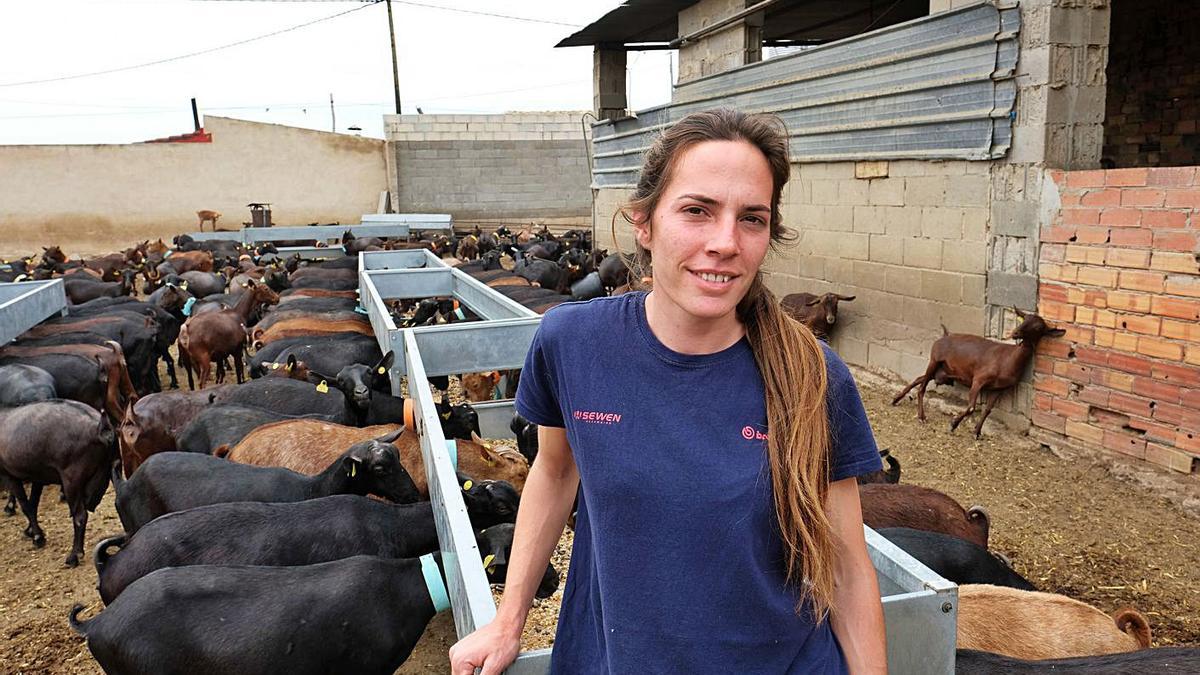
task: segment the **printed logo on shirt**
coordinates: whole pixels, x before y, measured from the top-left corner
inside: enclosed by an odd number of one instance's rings
[[[742,428],[741,433],[742,437],[748,440],[767,440],[768,435],[755,429],[752,426],[748,425]]]
[[[622,415],[618,413],[595,411],[575,410],[572,414],[573,418],[578,421],[595,424],[604,424],[609,425],[621,423]]]

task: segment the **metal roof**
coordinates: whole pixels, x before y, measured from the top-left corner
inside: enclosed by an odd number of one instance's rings
[[[762,35],[764,42],[769,44],[829,42],[886,26],[911,20],[928,14],[928,0],[784,0],[766,8]],[[698,0],[626,0],[623,4],[589,25],[560,41],[555,47],[652,44],[664,45],[678,37],[678,12],[695,4]]]

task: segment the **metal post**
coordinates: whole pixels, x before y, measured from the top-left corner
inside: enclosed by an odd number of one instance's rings
[[[191,106],[193,115],[194,123],[194,131],[199,132],[202,127],[201,127],[196,98],[192,97],[191,100]]]
[[[336,133],[336,116],[334,104],[334,98],[332,93],[330,93],[331,124],[331,131]]]
[[[386,0],[391,45],[393,72],[395,104],[395,111],[397,115],[401,115],[401,103],[398,72],[398,57],[396,47],[396,39],[393,21],[392,6],[391,0]]]

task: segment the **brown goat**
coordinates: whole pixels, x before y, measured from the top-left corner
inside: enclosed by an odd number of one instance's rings
[[[139,398],[129,376],[127,364],[119,343],[108,339],[103,345],[81,344],[34,346],[10,345],[0,349],[0,355],[17,357],[59,354],[77,356],[94,360],[98,363],[105,379],[104,412],[116,426],[120,421],[120,412],[124,405],[123,401],[136,402]]]
[[[801,323],[808,327],[813,334],[819,338],[827,338],[837,319],[839,301],[846,302],[853,301],[857,296],[845,296],[834,293],[826,293],[819,296],[809,293],[794,293],[786,296],[782,299],[781,304],[785,312]]]
[[[254,348],[260,349],[274,341],[286,338],[330,333],[353,332],[369,336],[374,336],[373,330],[369,322],[365,320],[320,320],[303,317],[298,317],[277,322],[255,337]]]
[[[324,470],[351,445],[395,432],[399,425],[381,425],[359,428],[312,420],[287,420],[258,427],[231,449],[223,446],[217,448],[214,454],[236,462],[261,466],[278,466],[309,475],[314,475]],[[521,492],[529,469],[526,459],[515,451],[504,448],[496,448],[476,437],[475,441],[457,440],[459,471],[477,480],[506,480]],[[427,479],[417,435],[409,430],[393,443],[400,451],[401,462],[412,478],[422,497],[428,499]]]
[[[859,491],[864,523],[875,529],[901,527],[941,533],[969,541],[983,547],[987,547],[990,524],[986,512],[980,507],[974,506],[966,510],[951,497],[932,489],[910,484],[896,484],[875,483],[859,485]]]
[[[118,437],[120,454],[124,475],[128,477],[150,456],[159,452],[176,451],[176,437],[204,408],[214,403],[220,403],[235,390],[235,384],[217,386],[204,391],[173,391],[153,393],[141,398],[134,404],[126,406],[124,416],[118,427]]]
[[[245,327],[251,313],[260,303],[272,304],[279,301],[278,295],[264,284],[248,282],[248,291],[242,294],[233,308],[190,316],[180,330],[178,343],[181,356],[180,361],[185,365],[191,385],[193,368],[197,374],[200,390],[205,387],[214,361],[221,362],[228,356],[233,356],[237,382],[241,383],[244,379],[243,354],[247,337]],[[218,375],[218,385],[223,380],[222,371]]]
[[[205,222],[211,222],[213,230],[214,232],[216,229],[217,221],[222,215],[219,211],[205,209],[197,211],[196,214],[199,219],[199,226],[200,231],[203,231],[203,226]]]
[[[959,609],[957,620],[958,649],[980,650],[1028,660],[1091,656],[1133,651],[1150,647],[1150,629],[1145,618],[1133,609],[1124,609],[1111,616],[1094,607],[1062,595],[979,584],[969,584],[958,587]]]
[[[1041,338],[1062,336],[1066,330],[1051,327],[1038,315],[1025,313],[1014,307],[1014,311],[1023,321],[1010,336],[1019,342],[1014,345],[996,342],[979,336],[964,334],[952,334],[942,325],[944,335],[932,345],[930,360],[925,373],[914,380],[893,399],[892,405],[896,405],[915,387],[919,386],[917,396],[919,420],[925,421],[924,396],[925,390],[930,381],[940,384],[961,383],[970,386],[967,408],[952,421],[950,428],[953,432],[961,422],[976,411],[977,402],[983,390],[996,392],[988,402],[974,430],[975,437],[979,439],[984,422],[1003,393],[1019,382]]]
[[[473,260],[479,256],[478,238],[474,235],[468,235],[460,240],[456,256],[459,259],[465,261]]]
[[[339,291],[315,288],[303,288],[299,289],[287,289],[287,297],[334,297],[354,299],[358,299],[358,290],[353,290]]]
[[[479,402],[492,400],[494,388],[499,384],[501,376],[497,370],[488,372],[463,374],[460,378],[464,396],[470,402]]]

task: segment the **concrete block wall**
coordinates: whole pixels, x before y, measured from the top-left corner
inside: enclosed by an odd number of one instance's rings
[[[761,60],[761,41],[759,28],[754,25],[754,18],[743,21],[738,21],[718,31],[706,35],[692,44],[681,46],[678,53],[679,72],[678,83],[683,83]],[[679,12],[678,19],[679,37],[685,36],[734,14],[755,3],[744,0],[701,0]]]
[[[1181,473],[1200,473],[1200,168],[1184,167],[1053,173],[1053,188],[1061,192],[1061,210],[1041,234],[1039,311],[1048,321],[1069,331],[1066,336],[1041,343],[1035,362],[1035,393],[1032,422],[1046,441],[1081,445],[1129,455]]]
[[[560,224],[585,224],[590,222],[591,197],[586,128],[581,121],[584,111],[538,113],[511,113],[492,115],[408,115],[384,117],[388,146],[392,160],[395,210],[402,212],[448,212],[461,221],[539,219],[551,219]]]
[[[1200,4],[1167,0],[1145,0],[1136,3],[1116,2],[1113,6],[1113,27],[1109,51],[1107,105],[1104,126],[1104,156],[1117,167],[1200,165],[1200,57],[1200,42],[1195,39],[1196,27],[1200,25]]]

